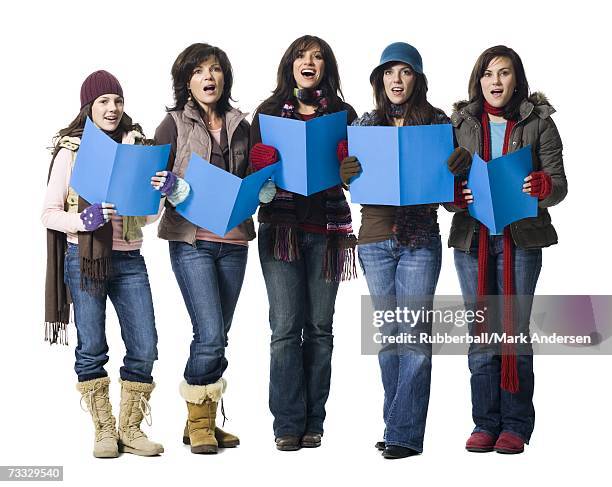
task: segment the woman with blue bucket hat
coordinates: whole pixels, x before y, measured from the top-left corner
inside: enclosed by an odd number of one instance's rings
[[[363,205],[361,226],[358,239],[358,255],[375,309],[385,311],[406,307],[431,308],[441,266],[441,243],[437,215],[438,203],[406,206]],[[431,378],[431,345],[415,343],[410,345],[384,344],[378,355],[384,391],[383,417],[385,424],[384,440],[375,444],[385,459],[405,458],[422,452]],[[417,49],[405,42],[397,42],[385,47],[379,62],[370,75],[370,82],[374,90],[375,108],[354,121],[352,125],[365,126],[395,126],[445,124],[451,122],[443,111],[432,106],[427,100],[427,82],[423,69],[422,59]],[[341,160],[340,173],[343,182],[348,185],[361,173],[361,166],[356,157],[349,157],[347,144],[344,140],[338,147],[338,155]],[[464,171],[471,162],[471,155],[464,149],[458,148],[449,156],[448,165],[452,172]],[[430,325],[422,320],[401,330],[417,336],[421,333],[430,331]],[[384,324],[382,330],[384,337],[400,333],[399,323]]]

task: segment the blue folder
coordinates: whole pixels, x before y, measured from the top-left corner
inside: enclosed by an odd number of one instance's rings
[[[533,171],[531,145],[512,153],[495,159],[487,163],[476,154],[474,155],[467,185],[472,191],[474,198],[473,203],[468,205],[469,213],[488,228],[491,234],[502,234],[505,226],[524,218],[538,216],[538,199],[522,191],[524,179]]]
[[[398,206],[436,203],[453,201],[454,191],[454,177],[447,167],[447,160],[454,149],[453,143],[452,126],[447,124],[397,127],[369,126],[352,126],[348,128],[349,154],[357,157],[362,167],[362,173],[349,182],[352,203],[389,205]]]
[[[194,224],[222,236],[254,214],[259,204],[259,191],[264,182],[272,176],[278,167],[278,163],[264,168],[257,172],[248,176],[243,179],[211,164],[193,152],[184,178],[189,183],[191,190],[187,199],[176,207],[177,212]]]
[[[170,150],[170,144],[158,146],[147,146],[116,143],[101,130],[88,118],[86,122],[70,183],[77,193],[90,203],[107,202],[114,204],[118,214],[126,216],[141,216],[158,214],[161,194],[151,186],[150,180],[155,173],[166,169]]]
[[[307,196],[340,184],[339,169],[337,157],[337,146],[339,141],[346,139],[347,135],[347,112],[343,111],[312,119],[306,122],[297,120],[260,114],[259,119],[262,142],[276,148],[280,156],[280,168],[274,178],[276,185],[285,190]]]

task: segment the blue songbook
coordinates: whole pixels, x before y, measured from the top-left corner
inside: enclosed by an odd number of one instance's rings
[[[452,126],[447,124],[401,127],[371,126],[352,126],[348,128],[349,154],[358,158],[363,172],[350,182],[351,202],[356,203],[400,206],[454,201],[454,177],[447,167],[447,160],[454,149],[453,143]]]
[[[184,178],[189,183],[191,190],[186,200],[176,207],[177,212],[194,224],[222,236],[254,214],[259,204],[259,191],[264,182],[272,176],[278,167],[278,163],[266,167],[257,172],[242,179],[208,162],[193,152]]]
[[[531,145],[512,153],[495,159],[487,163],[476,154],[474,155],[468,181],[467,187],[471,189],[474,199],[473,203],[468,205],[469,213],[488,228],[491,234],[501,235],[505,226],[524,218],[538,216],[538,199],[522,191],[524,180],[533,170]]]
[[[346,139],[347,135],[347,112],[343,111],[315,118],[306,122],[292,119],[260,114],[259,119],[262,142],[276,148],[280,156],[280,168],[274,178],[276,185],[285,190],[307,196],[327,189],[341,183],[337,155],[337,146],[339,141]]]
[[[157,214],[160,204],[161,193],[152,187],[150,180],[155,173],[166,169],[171,145],[148,146],[125,144],[118,144],[101,130],[88,118],[86,122],[70,183],[77,193],[90,203],[107,202],[114,204],[118,214],[126,216],[141,216]]]

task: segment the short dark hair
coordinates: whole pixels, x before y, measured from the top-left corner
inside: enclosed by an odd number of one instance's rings
[[[194,43],[182,51],[178,56],[173,64],[171,71],[173,82],[173,86],[175,105],[168,110],[171,111],[182,110],[188,101],[190,95],[189,90],[189,84],[193,74],[194,69],[207,59],[211,57],[216,57],[221,67],[224,78],[224,88],[220,98],[217,103],[215,111],[219,114],[223,114],[231,109],[230,100],[233,100],[231,96],[231,91],[233,83],[233,74],[231,64],[225,52],[220,48],[204,43]]]
[[[270,97],[258,107],[257,112],[268,113],[278,111],[280,115],[280,110],[286,101],[295,100],[293,91],[296,85],[293,75],[293,64],[301,51],[307,50],[311,46],[318,45],[324,61],[324,74],[317,88],[325,90],[325,95],[328,99],[330,112],[338,111],[342,105],[343,94],[341,88],[337,61],[331,48],[327,42],[317,36],[305,35],[294,40],[284,53],[279,64],[277,72],[277,84]]]
[[[516,83],[515,92],[506,106],[504,112],[504,118],[509,119],[517,119],[519,115],[519,110],[521,102],[529,96],[529,88],[525,72],[522,61],[518,54],[512,49],[503,45],[498,45],[486,49],[478,58],[473,68],[469,81],[468,90],[470,102],[478,101],[482,105],[484,102],[484,96],[481,88],[480,81],[489,65],[492,60],[499,57],[506,57],[510,59],[513,66]]]

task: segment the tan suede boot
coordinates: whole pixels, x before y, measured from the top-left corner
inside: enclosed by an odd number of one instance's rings
[[[153,456],[163,453],[164,449],[161,444],[150,441],[145,433],[139,428],[143,418],[150,427],[152,423],[149,403],[150,395],[156,384],[120,380],[121,386],[121,399],[118,434],[119,436],[119,451],[144,456]]]
[[[215,434],[216,428],[215,424],[217,407],[219,401],[226,387],[226,381],[222,378],[215,383],[206,385],[190,385],[183,381],[180,386],[180,394],[186,400],[188,411],[187,430],[188,442],[191,446],[192,453],[217,453],[219,445]]]
[[[215,427],[215,437],[217,441],[219,448],[233,448],[239,445],[240,441],[237,436],[227,432],[218,427]],[[184,430],[183,435],[183,442],[186,446],[190,444],[188,424],[187,420]]]
[[[77,383],[77,389],[81,394],[81,408],[89,411],[92,417],[95,429],[95,438],[93,456],[99,458],[113,458],[118,457],[118,436],[115,426],[115,419],[112,413],[112,409],[109,399],[109,385],[110,381],[108,377],[105,377]],[[83,408],[83,402],[85,402],[87,409]]]

